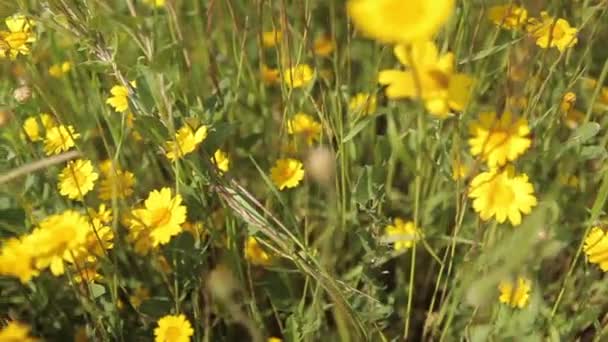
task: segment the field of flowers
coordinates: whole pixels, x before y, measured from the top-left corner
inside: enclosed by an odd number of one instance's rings
[[[293,0],[0,0],[0,341],[255,341],[608,341],[608,201],[608,0]]]

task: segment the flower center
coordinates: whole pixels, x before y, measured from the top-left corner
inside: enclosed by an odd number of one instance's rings
[[[171,217],[171,211],[167,208],[157,208],[159,209],[155,209],[152,213],[151,226],[154,227],[158,227],[166,224],[170,221]]]
[[[500,131],[495,131],[491,132],[488,138],[485,148],[484,148],[487,153],[493,152],[494,151],[502,146],[506,145],[508,140],[509,136],[508,132],[503,131],[499,130]]]
[[[490,193],[489,201],[492,207],[509,207],[514,200],[515,199],[515,195],[513,191],[506,179],[497,179],[493,181],[493,186]],[[497,177],[502,177],[501,175]]]
[[[165,337],[166,335],[165,341],[177,341],[181,334],[179,328],[174,326],[170,326],[166,331]]]

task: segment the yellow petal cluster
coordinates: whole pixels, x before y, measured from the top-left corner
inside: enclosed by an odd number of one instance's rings
[[[168,315],[163,317],[158,320],[157,325],[158,325],[154,330],[155,342],[189,342],[194,331],[190,323],[184,314],[180,314],[178,315]]]
[[[272,258],[267,252],[263,250],[256,238],[250,235],[245,242],[244,250],[244,254],[246,259],[247,260],[254,265],[263,266],[267,266],[271,264]]]
[[[299,160],[291,158],[284,158],[276,161],[275,165],[271,169],[271,179],[276,186],[281,190],[288,188],[293,188],[297,186],[304,177],[303,164]]]
[[[499,301],[512,307],[522,309],[528,304],[529,300],[529,294],[531,290],[531,282],[529,279],[519,276],[516,282],[512,281],[501,281],[498,287],[500,292]]]
[[[118,166],[114,166],[111,160],[105,160],[100,164],[101,178],[99,188],[99,198],[102,200],[108,201],[114,198],[123,199],[132,195],[135,181],[135,177],[134,174],[128,171],[121,170]]]
[[[536,39],[536,43],[539,47],[546,48],[556,47],[561,52],[563,52],[569,48],[574,46],[578,41],[577,35],[578,31],[575,27],[571,27],[568,21],[562,18],[557,18],[552,17],[544,10],[541,14],[541,18],[537,19],[535,18],[530,20],[527,29],[528,33],[532,35]]]
[[[71,148],[75,146],[75,140],[79,138],[80,134],[75,132],[74,126],[69,125],[57,125],[59,126],[54,126],[48,129],[44,141],[44,150],[47,155],[52,155],[67,151]]]
[[[320,139],[322,127],[321,124],[314,119],[314,118],[307,114],[301,112],[294,115],[294,117],[287,122],[288,133],[292,135],[299,135],[304,137],[308,145],[312,145],[315,141]]]
[[[83,200],[84,195],[93,190],[95,183],[99,176],[94,170],[93,166],[90,160],[79,159],[74,161],[70,161],[60,174],[59,179],[58,187],[60,190],[60,194],[74,200]]]
[[[360,92],[356,94],[352,97],[349,102],[349,110],[356,115],[367,115],[375,113],[377,108],[377,96],[374,94]]]
[[[602,271],[607,272],[608,270],[608,237],[605,230],[603,228],[596,226],[591,229],[585,238],[584,243],[583,250],[587,257],[588,263],[596,264],[600,267]]]
[[[41,141],[49,129],[57,125],[54,117],[46,113],[42,113],[37,116],[28,117],[24,122],[23,126],[23,130],[30,141]]]
[[[0,58],[9,58],[12,60],[16,59],[18,55],[30,55],[30,44],[36,41],[36,37],[33,29],[35,25],[34,21],[20,14],[16,14],[6,18],[5,23],[8,30],[0,30]]]
[[[192,152],[198,147],[198,145],[206,139],[208,132],[208,127],[204,125],[194,129],[187,125],[183,125],[175,134],[175,139],[166,142],[166,155],[169,160],[175,161]]]
[[[411,248],[416,240],[419,238],[419,231],[412,221],[407,221],[401,218],[395,218],[392,225],[385,226],[385,235],[388,240],[393,243],[393,248],[396,250],[403,250]]]
[[[502,27],[506,29],[516,30],[521,28],[525,25],[527,20],[528,14],[527,10],[523,7],[518,6],[513,4],[506,4],[504,5],[499,5],[491,7],[488,13],[489,18],[493,23]]]

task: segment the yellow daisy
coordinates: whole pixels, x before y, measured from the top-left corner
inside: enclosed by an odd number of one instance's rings
[[[0,30],[0,58],[4,58],[8,57],[12,60],[16,59],[19,54],[24,55],[30,54],[30,48],[28,44],[30,44],[36,41],[36,37],[32,27],[36,26],[34,21],[20,14],[16,14],[5,19],[5,23],[9,31]]]
[[[454,9],[454,0],[431,0],[427,1],[409,0],[350,0],[347,4],[347,9],[355,27],[365,35],[385,43],[408,43],[433,37],[450,17]]]
[[[244,254],[246,259],[247,260],[254,265],[263,266],[267,266],[271,264],[271,258],[269,254],[264,251],[255,237],[249,236],[245,242],[244,250]]]
[[[295,159],[289,158],[284,159],[280,159],[276,161],[275,166],[271,168],[271,178],[275,185],[281,190],[285,188],[293,188],[297,186],[304,177],[303,164],[299,161]]]
[[[265,48],[271,48],[276,46],[282,39],[282,31],[278,30],[273,30],[269,31],[266,31],[262,33],[262,43]]]
[[[166,157],[172,161],[175,161],[192,152],[197,148],[200,143],[206,139],[208,132],[208,127],[204,125],[195,130],[188,125],[183,125],[175,134],[175,140],[170,140],[166,142]]]
[[[48,71],[49,75],[56,78],[60,78],[62,77],[70,71],[72,67],[72,63],[68,61],[59,64],[55,64],[50,67]]]
[[[109,97],[105,102],[112,107],[118,112],[126,112],[129,108],[129,103],[128,99],[129,95],[129,88],[125,86],[121,85],[116,85],[111,88],[110,92],[112,96]],[[136,83],[133,81],[129,83],[136,89]]]
[[[528,304],[529,300],[529,294],[531,290],[531,281],[521,276],[517,278],[517,282],[509,281],[501,281],[498,287],[500,292],[499,301],[512,307],[522,309]]]
[[[0,330],[0,341],[5,342],[36,342],[39,340],[29,336],[30,327],[26,325],[16,321],[11,321]]]
[[[43,136],[48,130],[56,125],[55,119],[50,115],[46,113],[42,113],[36,117],[30,117],[25,120],[23,126],[23,130],[30,141],[39,141],[43,139]]]
[[[262,80],[264,84],[269,85],[279,83],[280,79],[280,72],[279,70],[275,68],[271,68],[266,65],[262,65],[260,74]]]
[[[587,257],[588,263],[596,264],[600,267],[602,271],[607,272],[608,270],[608,237],[604,229],[596,226],[591,229],[588,234],[585,238],[584,243],[583,250]]]
[[[102,176],[99,186],[99,199],[107,201],[115,197],[119,199],[123,199],[132,195],[135,181],[135,177],[134,174],[128,171],[124,171],[114,167],[111,160],[105,160],[100,165],[100,169]]]
[[[335,48],[335,44],[329,37],[325,36],[321,36],[316,39],[315,40],[313,44],[313,50],[314,52],[317,56],[324,57],[328,56],[333,52]]]
[[[375,113],[377,108],[377,98],[375,94],[366,93],[360,92],[355,95],[350,99],[349,104],[349,108],[351,112],[360,115],[367,115]]]
[[[212,158],[211,157],[211,161],[220,171],[224,172],[227,172],[229,168],[230,162],[229,155],[222,151],[223,150],[217,149],[219,150],[216,150]]]
[[[530,130],[526,119],[517,117],[509,112],[504,112],[501,117],[497,117],[496,112],[486,112],[480,114],[478,121],[472,123],[469,128],[471,137],[468,141],[473,156],[479,156],[484,161],[486,161],[489,167],[501,166],[511,161],[515,160],[531,147]]]
[[[309,65],[305,64],[300,64],[293,67],[284,70],[283,78],[283,82],[290,88],[299,88],[308,85],[314,77],[314,71]]]
[[[505,222],[508,218],[512,225],[516,226],[520,224],[522,219],[522,213],[527,214],[531,212],[532,207],[536,206],[537,202],[532,184],[528,180],[527,174],[515,175],[512,166],[506,169],[501,171],[495,169],[487,172],[483,172],[476,176],[471,182],[468,196],[473,199],[473,209],[478,212],[482,220],[486,221],[493,217],[500,223]]]
[[[194,332],[190,323],[187,319],[185,315],[181,314],[179,315],[168,315],[161,318],[157,321],[158,327],[154,329],[155,342],[189,342]]]
[[[69,198],[72,199],[82,200],[84,195],[85,195],[94,188],[94,185],[99,176],[94,170],[93,166],[90,160],[78,159],[80,160],[70,161],[60,174],[59,177],[59,182],[58,186],[60,190],[60,194]]]
[[[170,188],[163,188],[160,190],[155,190],[150,193],[144,204],[144,208],[134,210],[133,215],[135,219],[130,221],[130,226],[132,238],[136,241],[139,237],[146,238],[150,237],[151,247],[167,244],[172,237],[177,235],[183,231],[182,225],[186,220],[187,209],[182,203],[182,197],[178,194],[173,197]]]
[[[44,150],[47,155],[51,155],[58,154],[62,152],[66,151],[75,146],[75,140],[79,138],[80,134],[75,132],[73,126],[69,125],[68,126],[62,125],[54,126],[48,129],[46,136],[44,140]]]
[[[526,22],[528,13],[526,9],[522,7],[511,4],[504,5],[499,5],[491,7],[489,11],[488,16],[493,23],[507,29],[515,30],[521,28]]]
[[[288,133],[294,135],[301,135],[305,138],[308,145],[312,145],[315,140],[319,140],[321,133],[322,127],[320,123],[316,121],[313,117],[301,112],[294,115],[294,117],[287,122]]]
[[[556,20],[545,11],[542,11],[540,20],[536,19],[529,20],[528,32],[536,39],[536,44],[540,47],[545,48],[556,47],[561,52],[575,45],[578,41],[577,35],[578,31],[576,28],[570,26],[567,20],[560,18]]]
[[[406,221],[400,218],[395,218],[392,225],[385,226],[385,235],[388,241],[393,242],[393,248],[396,250],[404,250],[412,247],[415,240],[417,240],[419,235],[419,231],[412,221]]]
[[[98,221],[104,224],[107,224],[111,222],[113,217],[112,214],[112,209],[107,207],[106,204],[102,203],[103,204],[100,204],[97,210],[93,208],[87,208],[87,212],[90,218],[94,220],[100,220]]]

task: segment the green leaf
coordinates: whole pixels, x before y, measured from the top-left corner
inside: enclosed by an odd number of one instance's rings
[[[600,125],[595,122],[587,122],[576,129],[566,143],[566,148],[582,144],[592,138],[598,133],[600,129]]]
[[[358,134],[371,122],[376,119],[377,116],[369,116],[364,119],[356,123],[346,135],[342,140],[342,143],[345,143],[351,140]]]
[[[106,292],[106,291],[105,287],[99,284],[93,283],[90,285],[91,291],[91,295],[92,293],[93,298],[97,298],[105,294]]]
[[[604,147],[600,146],[585,146],[583,147],[582,147],[580,155],[584,160],[597,159],[601,158],[602,159],[606,157],[606,150]]]
[[[139,307],[139,311],[149,316],[153,317],[158,318],[167,314],[171,309],[172,305],[171,301],[167,298],[163,297],[153,297],[143,302]]]

